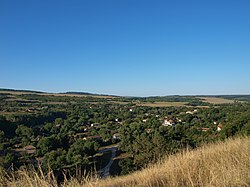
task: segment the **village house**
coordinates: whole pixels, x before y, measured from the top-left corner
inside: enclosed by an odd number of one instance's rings
[[[100,125],[97,123],[93,123],[89,126],[94,127],[98,127]]]
[[[119,139],[120,139],[120,135],[117,133],[115,134],[113,134],[112,138],[116,140]]]
[[[220,122],[219,125],[217,127],[217,131],[221,131],[222,129],[222,124]]]
[[[170,119],[167,118],[169,117],[165,117],[162,125],[165,126],[174,126],[175,124],[174,120]]]
[[[153,131],[151,130],[153,129],[150,128],[146,129],[147,134],[148,133],[151,133]]]
[[[83,140],[88,140],[86,139],[95,140],[101,140],[101,137],[97,135],[96,136],[92,136],[84,137]]]
[[[87,136],[88,135],[87,132],[83,132],[85,133],[77,133],[73,135],[72,136],[77,139],[79,138],[83,138]]]
[[[186,114],[190,114],[193,115],[193,114],[198,112],[198,110],[196,109],[192,111],[187,111]]]
[[[179,121],[177,122],[182,122],[182,120],[178,118],[175,118]]]

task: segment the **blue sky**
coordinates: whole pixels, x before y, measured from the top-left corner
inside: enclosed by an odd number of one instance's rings
[[[41,1],[27,0],[1,0],[0,8],[0,87],[7,88],[28,89],[52,92],[75,91],[136,96],[187,94],[250,94],[250,1],[246,0],[188,0],[149,0],[45,0]]]

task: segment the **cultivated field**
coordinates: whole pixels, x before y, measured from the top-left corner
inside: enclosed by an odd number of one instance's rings
[[[207,102],[213,104],[230,104],[234,103],[234,100],[227,99],[216,97],[196,97],[200,99],[201,99],[205,102]]]

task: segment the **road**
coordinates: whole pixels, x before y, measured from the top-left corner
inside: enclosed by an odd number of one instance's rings
[[[106,178],[110,176],[110,168],[113,163],[113,159],[115,158],[116,154],[117,147],[108,147],[110,148],[106,148],[99,151],[99,153],[112,152],[112,154],[109,162],[105,167],[98,171],[98,175],[99,174],[101,178]]]

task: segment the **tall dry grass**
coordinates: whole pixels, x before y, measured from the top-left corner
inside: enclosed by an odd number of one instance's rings
[[[192,151],[187,151],[168,157],[157,164],[149,166],[141,171],[136,172],[126,176],[111,178],[104,180],[83,179],[79,181],[75,179],[69,180],[60,186],[67,187],[73,186],[76,187],[85,186],[90,187],[95,186],[100,187],[139,186],[158,187],[162,186],[177,187],[187,187],[206,186],[213,187],[250,186],[250,138],[243,138],[232,139],[222,142],[208,145]],[[53,176],[47,177],[40,173],[21,171],[18,176],[1,177],[0,180],[1,184],[8,186],[25,187],[55,186],[55,187],[59,186],[56,182]]]

